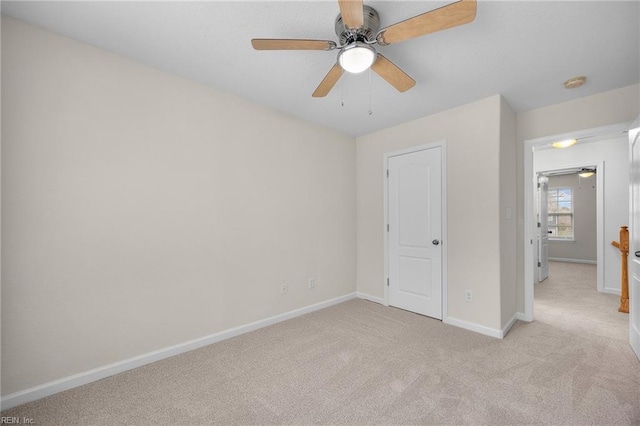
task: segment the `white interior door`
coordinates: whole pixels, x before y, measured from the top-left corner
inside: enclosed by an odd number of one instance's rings
[[[435,147],[405,154],[389,157],[387,162],[388,174],[388,201],[389,293],[388,291],[390,305],[435,318],[442,319],[442,205],[442,147]]]
[[[630,181],[630,260],[629,305],[629,325],[630,343],[637,357],[640,359],[640,116],[634,126],[629,132],[630,150],[630,168],[631,172]]]
[[[548,256],[548,237],[549,233],[548,226],[548,205],[547,201],[548,197],[548,177],[539,174],[538,181],[538,282],[541,282],[548,278],[549,273]]]

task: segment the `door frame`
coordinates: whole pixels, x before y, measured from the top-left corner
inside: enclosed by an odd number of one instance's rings
[[[572,163],[568,165],[563,165],[557,168],[534,171],[536,176],[546,174],[544,173],[559,172],[584,168],[592,168],[596,170],[596,262],[597,268],[596,275],[597,292],[604,292],[604,249],[605,245],[604,236],[604,162],[600,161],[595,163],[591,162],[576,164]],[[537,221],[534,217],[535,225],[537,228]]]
[[[540,269],[542,269],[542,237],[544,234],[542,231],[542,224],[545,222],[541,216],[541,211],[543,203],[542,198],[543,191],[541,190],[540,183],[540,178],[544,177],[546,180],[547,192],[544,196],[545,202],[546,204],[549,197],[549,177],[539,172],[536,172],[536,194],[534,195],[536,198],[536,223],[537,229],[536,236],[536,257],[538,262],[536,272],[537,272],[535,282],[541,282],[549,278],[549,234],[545,235],[547,238],[547,257],[546,262],[547,274],[542,281],[540,278]],[[549,228],[548,220],[545,227],[545,233]],[[547,217],[549,216],[547,210]]]
[[[546,178],[547,192],[545,195],[545,204],[548,199],[548,177],[541,173],[536,171],[536,180],[537,184],[535,197],[536,215],[537,228],[536,248],[537,268],[537,279],[534,281],[538,283],[544,281],[540,279],[542,264],[542,237],[544,234],[542,231],[542,224],[545,222],[541,216],[541,211],[543,204],[541,197],[543,192],[540,186],[541,177]],[[544,279],[545,281],[548,277],[548,247],[549,242],[548,233],[547,234],[547,257],[546,262],[547,274]],[[548,230],[548,221],[545,228]]]
[[[638,247],[635,246],[633,235],[635,231],[633,228],[636,225],[634,221],[634,203],[633,199],[634,193],[633,188],[633,147],[632,138],[636,139],[636,143],[640,143],[634,136],[640,127],[640,115],[629,125],[629,131],[635,133],[630,133],[628,142],[629,146],[629,170],[630,174],[629,185],[629,224],[630,230],[629,253],[629,274],[628,278],[629,306],[629,343],[636,357],[640,360],[640,342],[635,322],[638,318],[638,312],[634,312],[636,296],[635,292],[640,290],[636,286],[634,281],[636,276],[633,265],[635,261],[635,257],[634,253]]]
[[[534,288],[536,259],[537,255],[534,251],[537,231],[533,225],[537,225],[534,212],[536,183],[536,173],[533,168],[534,147],[546,145],[554,141],[572,138],[578,139],[615,133],[629,129],[629,122],[624,122],[603,126],[537,138],[524,141],[523,176],[524,211],[523,238],[523,283],[524,311],[518,315],[518,319],[525,321],[534,321],[533,307],[534,303]],[[597,260],[599,264],[604,261],[604,237],[598,233],[597,237],[603,237],[598,243],[597,251]],[[604,193],[604,170],[602,169],[597,172],[598,197]],[[598,198],[597,217],[604,222],[603,211],[603,205]],[[603,272],[605,267],[598,268],[598,273]],[[603,283],[603,278],[598,277],[599,282]],[[570,164],[561,168],[571,168]],[[603,231],[603,226],[598,225]]]
[[[441,148],[441,193],[442,197],[441,208],[441,221],[442,231],[441,235],[442,253],[441,265],[442,307],[442,321],[448,317],[447,300],[447,245],[448,241],[447,236],[447,217],[446,213],[447,197],[447,184],[446,140],[441,140],[436,142],[419,145],[395,151],[383,153],[383,160],[384,218],[382,231],[384,238],[384,275],[382,284],[384,289],[384,305],[389,307],[389,290],[388,286],[389,272],[389,237],[387,229],[389,218],[389,191],[387,175],[389,158],[406,154],[437,148]]]

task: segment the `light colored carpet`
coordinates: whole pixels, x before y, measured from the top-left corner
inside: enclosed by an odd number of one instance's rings
[[[536,286],[536,322],[517,324],[503,341],[459,329],[422,316],[357,299],[90,384],[3,412],[3,416],[32,417],[38,425],[82,425],[319,424],[640,424],[640,365],[627,343],[628,316],[617,312],[618,297],[595,292],[595,266],[552,263],[550,280]]]

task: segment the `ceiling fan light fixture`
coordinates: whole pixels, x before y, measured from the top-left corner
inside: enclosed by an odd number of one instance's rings
[[[551,144],[553,148],[566,148],[571,146],[577,143],[577,139],[568,139],[566,140],[558,141]]]
[[[580,177],[585,178],[591,177],[592,176],[596,173],[596,169],[592,168],[582,168],[579,173],[578,173]]]
[[[252,39],[251,44],[255,50],[339,50],[337,61],[325,76],[311,96],[315,98],[325,97],[343,75],[344,71],[357,74],[371,69],[401,93],[415,86],[416,82],[400,68],[375,50],[372,45],[377,44],[385,46],[422,36],[472,22],[475,18],[477,9],[476,0],[457,0],[449,4],[398,22],[380,30],[380,18],[377,11],[369,5],[363,5],[363,0],[337,0],[340,12],[335,21],[334,28],[339,41],[300,39]]]
[[[375,50],[371,45],[358,41],[343,48],[338,55],[338,62],[344,71],[355,74],[360,73],[370,68],[375,61],[377,55]]]

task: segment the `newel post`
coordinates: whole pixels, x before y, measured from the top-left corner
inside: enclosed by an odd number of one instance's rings
[[[620,228],[620,233],[619,242],[613,241],[611,244],[619,249],[621,253],[621,292],[619,312],[629,313],[629,298],[628,275],[628,264],[629,242],[629,233],[627,225]]]

